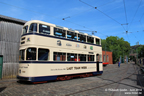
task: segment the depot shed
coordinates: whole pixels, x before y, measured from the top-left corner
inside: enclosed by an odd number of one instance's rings
[[[19,58],[19,50],[20,38],[23,25],[27,22],[26,21],[13,18],[1,15],[0,16],[0,56],[4,57],[2,58],[3,60],[3,65],[1,70],[0,68],[0,75],[2,75],[2,78],[15,78],[17,74]]]

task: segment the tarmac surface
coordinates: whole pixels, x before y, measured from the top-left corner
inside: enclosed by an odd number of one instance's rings
[[[144,87],[144,76],[141,72],[139,67],[133,63],[128,63],[130,64],[121,64],[121,66],[119,68],[117,64],[112,64],[104,67],[104,71],[102,75],[98,76],[94,76],[85,78],[79,78],[63,81],[54,81],[46,83],[40,84],[17,83],[17,79],[14,79],[0,80],[0,96],[144,96],[143,85]]]

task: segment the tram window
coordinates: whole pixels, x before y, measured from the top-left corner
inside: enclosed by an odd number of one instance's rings
[[[54,52],[53,55],[54,56],[53,59],[55,61],[65,61],[66,59],[66,53],[56,52]]]
[[[26,60],[36,60],[36,48],[28,48],[27,51]]]
[[[78,57],[79,60],[82,61],[86,61],[86,55],[84,54],[79,54]]]
[[[77,40],[77,36],[76,33],[68,31],[67,32],[67,39]]]
[[[88,55],[88,61],[94,61],[94,55]]]
[[[24,60],[25,52],[25,50],[20,50],[19,53],[19,60]]]
[[[78,41],[85,42],[86,42],[86,36],[81,34],[78,34]]]
[[[77,34],[76,33],[72,33],[72,40],[77,40]]]
[[[46,34],[50,34],[50,26],[45,25],[41,24],[39,24],[39,33]]]
[[[77,61],[77,54],[69,53],[67,53],[67,61]]]
[[[100,61],[100,57],[98,53],[96,56],[96,61]]]
[[[66,32],[65,34],[66,31],[61,29],[55,28],[54,29],[54,35],[57,37],[66,38]]]
[[[49,50],[47,49],[43,49],[39,48],[38,51],[38,60],[48,60]]]
[[[26,34],[28,29],[28,26],[24,26],[26,27],[23,27],[23,34]]]
[[[92,43],[93,45],[94,41],[94,38],[93,37],[87,36],[87,41],[88,43]]]
[[[29,33],[36,32],[37,32],[37,23],[33,23],[30,25],[29,32]]]
[[[96,44],[99,45],[100,45],[100,39],[97,39],[96,37]]]

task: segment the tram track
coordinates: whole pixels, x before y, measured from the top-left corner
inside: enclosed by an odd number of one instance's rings
[[[113,83],[110,83],[98,86],[91,88],[79,91],[73,93],[67,94],[64,96],[68,96],[80,93],[92,90],[99,88],[108,86],[109,85],[116,84],[114,83],[119,83],[123,80],[132,76],[135,72],[133,72],[133,73],[126,77],[122,77],[125,75],[122,76],[120,80],[112,82]],[[125,71],[125,72],[122,73],[126,73],[129,67],[130,66],[128,66]],[[113,96],[115,94],[113,93],[109,96]],[[117,87],[118,87],[118,86],[117,85]]]
[[[68,96],[76,94],[83,92],[92,90],[103,87],[117,83],[133,75],[135,72],[133,72],[133,73],[126,77],[125,77],[122,79],[116,81],[112,81],[112,83],[108,83],[108,84],[101,85],[91,88],[79,91],[68,94],[64,95],[67,96]],[[70,86],[69,87],[71,88],[77,86],[83,87],[84,86],[88,86],[86,85],[96,83],[99,81],[93,81],[84,83],[83,82],[79,84],[73,84]],[[10,83],[14,83],[15,83],[14,86],[16,87],[20,87],[28,85],[26,84],[15,84],[17,83],[14,81]],[[54,87],[57,87],[59,89],[64,88],[64,89],[68,87],[69,86],[61,86],[57,85]],[[127,68],[127,65],[124,69],[124,66],[122,70],[126,70],[127,69],[128,70],[129,65]],[[13,84],[12,85],[8,85],[7,88],[12,88],[13,87]],[[116,78],[116,76],[114,76],[118,74],[114,74],[112,77]],[[57,81],[60,82],[66,82],[64,81]],[[52,88],[49,90],[53,90],[53,86]],[[123,72],[118,75],[125,73]],[[102,79],[105,80],[109,80],[107,79]],[[92,77],[88,77],[88,79],[90,78]],[[114,71],[112,72],[117,72],[115,71]],[[97,78],[102,78],[100,77],[99,77]],[[46,83],[44,84],[49,84],[47,83]],[[94,77],[96,77],[95,75]],[[111,81],[110,79],[109,81]],[[5,81],[4,83],[6,83]],[[34,83],[33,85],[35,85]],[[39,85],[38,83],[37,85]]]

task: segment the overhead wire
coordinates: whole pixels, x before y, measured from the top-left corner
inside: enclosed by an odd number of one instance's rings
[[[139,4],[135,13],[132,19],[132,21],[131,21],[129,26],[128,29],[129,31],[129,27],[130,28],[133,21],[136,15],[141,4],[142,0],[141,0]]]
[[[94,8],[90,8],[90,9],[84,11],[70,16],[68,16],[64,18],[61,18],[64,20],[70,18],[74,16],[76,16],[83,13],[87,12],[93,9]],[[116,0],[113,0],[111,1],[97,7],[101,7],[106,5],[115,1]],[[87,5],[91,7],[93,7],[88,4]],[[81,2],[84,2],[80,0],[78,0]]]
[[[125,13],[126,23],[128,26],[128,23],[126,11],[125,0],[123,0]]]
[[[126,31],[126,30],[121,23],[116,20],[105,13],[98,9],[98,8],[91,5],[83,1],[79,0],[81,2],[97,10],[109,18],[121,25],[125,31]]]
[[[41,14],[52,17],[53,18],[60,19],[61,21],[62,19],[61,18],[54,16],[46,14],[44,14],[40,12],[35,11],[24,8],[10,4],[6,3],[0,1],[1,4],[3,4],[17,8],[21,9],[35,13],[40,14]],[[82,25],[66,20],[63,20],[64,21],[68,22],[73,24],[84,28],[88,29],[90,29]]]

